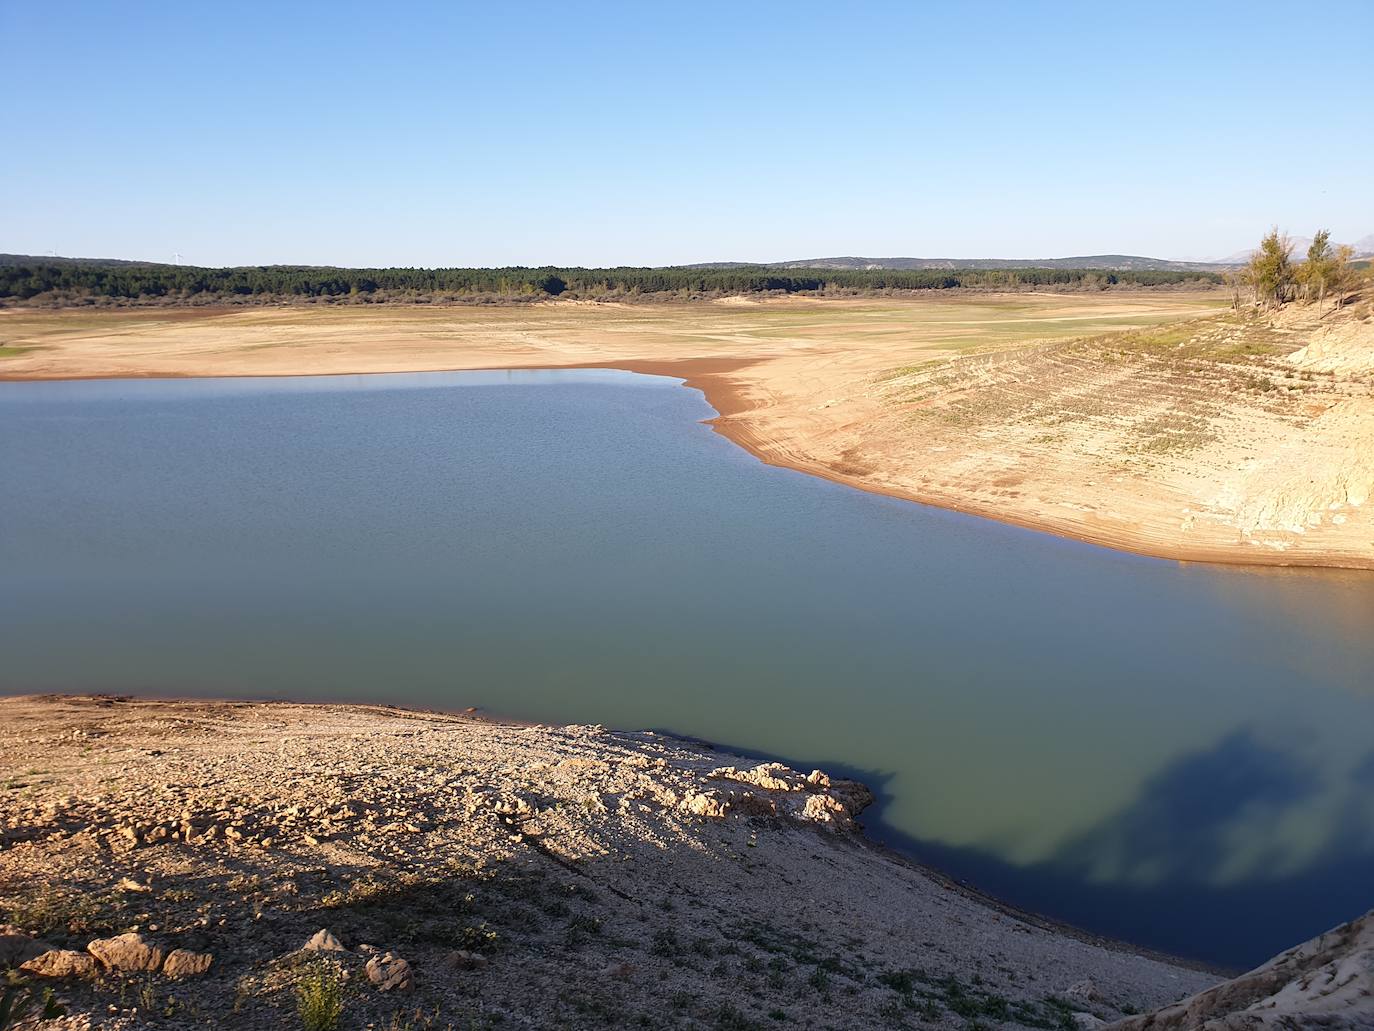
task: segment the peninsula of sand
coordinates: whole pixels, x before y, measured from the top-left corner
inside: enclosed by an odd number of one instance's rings
[[[8,1016],[42,1028],[224,1027],[477,1028],[1094,1028],[1118,1020],[1123,1028],[1367,1028],[1374,977],[1374,918],[1346,925],[1235,981],[1014,913],[887,853],[856,832],[870,793],[860,784],[744,758],[651,732],[503,724],[476,717],[368,706],[44,696],[5,699],[0,709],[0,961]]]
[[[971,293],[937,297],[732,299],[658,304],[551,302],[516,306],[365,305],[48,311],[0,308],[0,379],[293,375],[545,367],[611,367],[677,376],[702,389],[719,414],[714,427],[765,460],[859,487],[1137,552],[1186,560],[1374,568],[1374,319],[1367,301],[1341,311],[1291,304],[1278,314],[1232,311],[1221,293],[1135,292],[1068,295]]]

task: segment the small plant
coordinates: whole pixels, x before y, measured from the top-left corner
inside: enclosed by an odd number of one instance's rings
[[[655,933],[651,950],[654,955],[671,958],[681,955],[682,947],[673,929],[664,929]]]
[[[338,970],[329,963],[318,962],[304,972],[297,983],[297,1008],[305,1031],[336,1031],[343,1010],[342,985]]]
[[[31,1019],[48,1020],[63,1016],[66,1012],[56,1001],[53,989],[45,988],[40,992],[27,985],[9,985],[0,994],[0,1031],[17,1026],[19,1022]]]
[[[501,935],[484,923],[480,924],[464,926],[457,935],[457,943],[460,948],[473,951],[493,950],[501,944]]]

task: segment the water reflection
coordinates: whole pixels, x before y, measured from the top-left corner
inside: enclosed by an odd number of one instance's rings
[[[658,727],[859,775],[882,794],[875,830],[900,846],[1014,902],[1102,931],[1191,955],[1244,965],[1374,905],[1374,575],[1191,567],[1128,556],[855,491],[761,464],[699,424],[711,411],[674,381],[603,371],[127,383],[0,384],[7,467],[0,514],[0,691],[97,690],[380,700],[455,708],[475,704],[520,717]]]

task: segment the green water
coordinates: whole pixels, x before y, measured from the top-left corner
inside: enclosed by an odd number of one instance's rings
[[[1243,966],[1374,906],[1374,575],[1193,567],[1130,556],[857,491],[761,464],[699,423],[712,414],[699,394],[667,379],[591,371],[245,380],[0,383],[0,692],[90,691],[372,700],[450,708],[475,705],[518,717],[664,729],[865,779],[883,798],[867,819],[871,833],[1012,902],[1098,931],[1187,955]]]

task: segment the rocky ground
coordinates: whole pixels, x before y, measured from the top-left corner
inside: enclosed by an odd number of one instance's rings
[[[852,821],[870,797],[861,785],[752,762],[679,739],[585,727],[514,726],[476,717],[357,706],[34,697],[0,700],[0,926],[0,967],[8,967],[9,1001],[37,1019],[46,988],[66,1014],[50,1027],[432,1028],[627,1027],[666,1028],[1075,1028],[1146,1011],[1208,988],[1218,978],[1013,914],[867,844]]]

